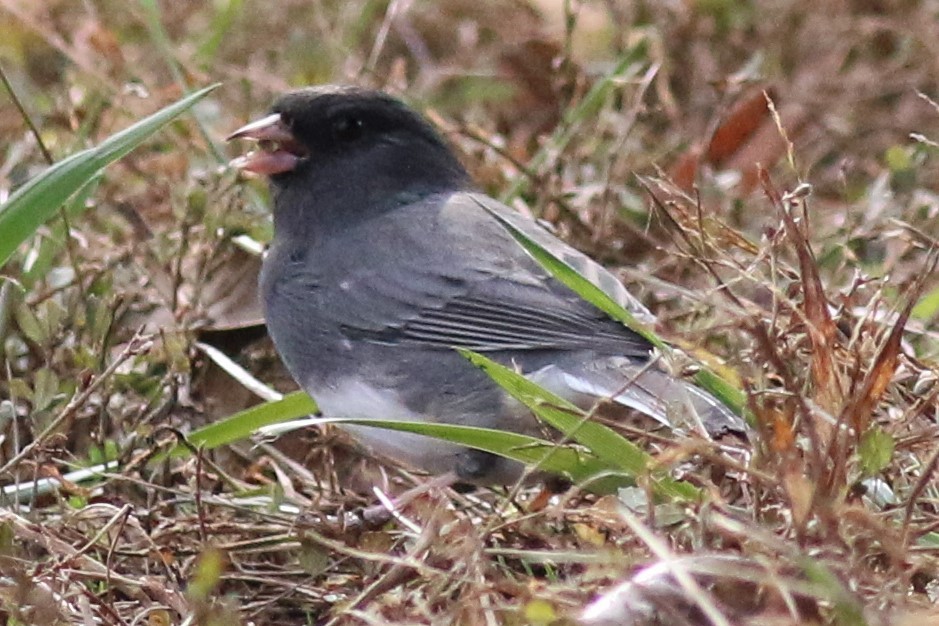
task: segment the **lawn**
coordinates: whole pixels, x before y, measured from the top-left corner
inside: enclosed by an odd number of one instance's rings
[[[939,6],[934,1],[862,0],[829,3],[710,0],[680,2],[480,1],[216,1],[0,0],[0,616],[3,624],[478,624],[939,625],[939,514],[935,476],[939,455],[939,284],[935,272],[939,221]],[[268,340],[255,290],[262,252],[272,233],[265,181],[240,175],[227,163],[244,149],[224,139],[290,88],[321,83],[351,83],[390,91],[427,115],[442,131],[485,192],[551,225],[557,235],[608,267],[658,318],[646,330],[675,348],[663,357],[675,372],[726,388],[754,427],[752,441],[719,442],[616,423],[588,433],[634,441],[610,467],[630,473],[627,481],[580,481],[557,495],[530,484],[462,493],[433,489],[387,524],[369,525],[355,512],[428,479],[370,454],[332,424],[314,424],[278,437],[258,427],[311,411]],[[564,413],[529,389],[545,421],[563,428]]]

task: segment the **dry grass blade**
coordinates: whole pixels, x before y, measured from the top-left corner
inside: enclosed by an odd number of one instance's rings
[[[845,409],[844,416],[841,421],[850,425],[858,438],[867,430],[873,411],[881,400],[896,371],[906,324],[925,287],[927,278],[933,274],[939,261],[939,256],[932,249],[924,271],[906,294],[907,301],[874,360],[861,385]]]
[[[171,122],[65,200],[66,229],[44,192],[23,216],[22,238],[0,226],[12,254],[0,277],[0,467],[0,622],[23,624],[430,625],[569,624],[604,590],[661,590],[652,620],[743,626],[916,626],[937,624],[939,517],[936,510],[939,281],[931,254],[939,224],[935,2],[782,3],[778,2],[568,2],[480,0],[311,2],[307,0],[121,3],[0,0],[2,69],[22,103],[0,98],[0,202],[6,202],[45,171],[47,160],[101,144],[199,84],[222,83],[187,118]],[[272,228],[266,186],[219,166],[235,154],[218,141],[292,86],[346,82],[385,89],[432,116],[488,196],[510,198],[513,211],[543,218],[559,237],[602,265],[601,284],[623,284],[635,300],[626,307],[679,349],[668,365],[677,376],[700,376],[699,361],[741,387],[757,431],[749,442],[681,440],[613,416],[595,416],[641,450],[643,464],[694,487],[694,498],[664,498],[603,471],[609,490],[570,489],[560,497],[525,483],[508,492],[433,490],[401,506],[402,521],[370,527],[357,514],[375,504],[375,488],[393,499],[427,479],[371,455],[323,420],[267,441],[253,435],[259,426],[316,409],[279,363],[255,305],[258,261]],[[496,442],[489,434],[450,432],[457,442],[486,437],[489,450],[507,449],[534,465],[555,448],[551,442]],[[611,436],[588,474],[636,460]],[[598,438],[580,435],[561,451],[582,466]],[[121,355],[144,325],[159,329],[149,350]],[[190,445],[186,453],[156,456],[171,441]],[[284,401],[261,406],[252,390]],[[811,204],[804,203],[802,181],[812,184]]]
[[[782,196],[773,183],[767,171],[761,168],[760,177],[764,192],[784,224],[786,233],[794,248],[798,260],[803,299],[803,311],[812,345],[811,356],[811,369],[813,376],[815,400],[825,410],[834,414],[839,413],[844,403],[845,389],[836,365],[836,355],[838,330],[829,312],[829,303],[819,274],[816,260],[804,230],[808,228],[807,214],[802,214],[803,223],[801,228],[792,213],[795,208],[805,205],[791,195]],[[830,433],[825,433],[826,440]]]

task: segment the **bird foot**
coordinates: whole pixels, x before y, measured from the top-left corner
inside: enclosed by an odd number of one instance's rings
[[[447,472],[410,489],[395,498],[390,498],[376,487],[373,491],[379,499],[379,503],[365,508],[358,513],[358,517],[365,526],[373,528],[379,527],[394,519],[413,530],[419,530],[413,522],[404,516],[403,511],[409,504],[419,497],[433,490],[451,487],[458,481],[458,476],[453,472]]]

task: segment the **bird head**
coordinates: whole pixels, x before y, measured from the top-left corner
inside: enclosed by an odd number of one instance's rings
[[[326,188],[338,185],[348,188],[384,188],[387,192],[416,190],[421,188],[454,190],[467,187],[469,176],[440,135],[429,122],[398,99],[382,92],[347,86],[318,86],[290,92],[277,99],[266,116],[237,129],[227,138],[254,140],[259,148],[233,161],[232,165],[246,171],[267,175],[275,186],[309,185],[315,188]]]

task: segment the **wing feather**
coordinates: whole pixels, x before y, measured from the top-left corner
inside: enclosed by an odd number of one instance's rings
[[[353,259],[329,241],[316,251],[316,262],[305,260],[296,266],[309,277],[284,283],[290,289],[302,288],[293,301],[328,328],[336,328],[347,338],[386,344],[409,344],[437,348],[464,347],[483,352],[514,350],[587,350],[645,359],[651,349],[648,342],[577,296],[547,273],[482,205],[477,194],[459,193],[428,199],[377,218],[344,235],[343,246],[368,252]],[[568,256],[582,256],[519,214],[512,218]],[[319,303],[311,307],[310,291],[316,292]],[[378,238],[384,242],[380,249],[372,244]]]

